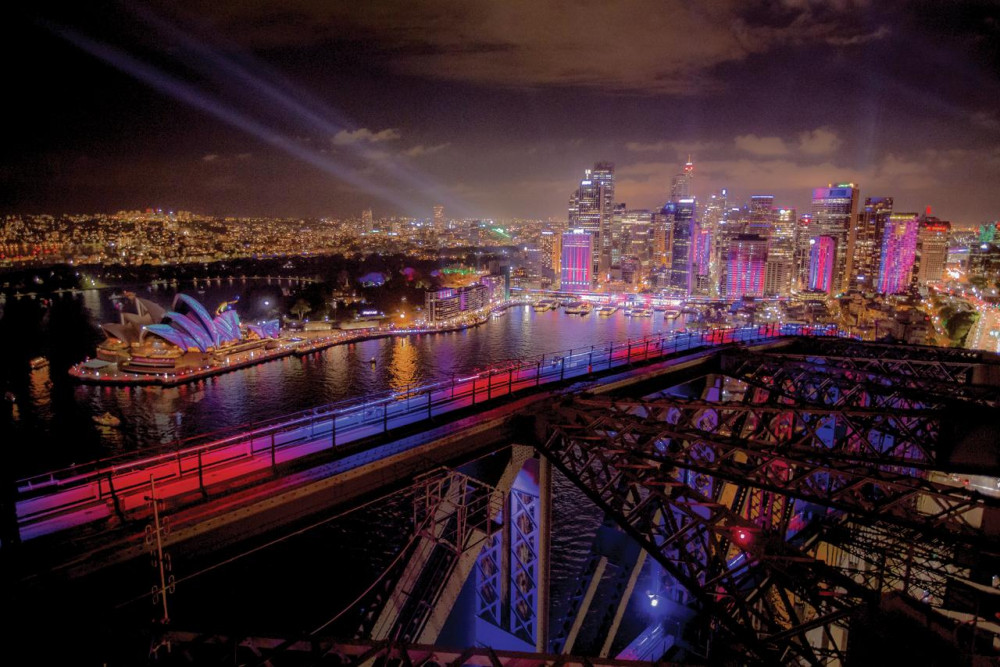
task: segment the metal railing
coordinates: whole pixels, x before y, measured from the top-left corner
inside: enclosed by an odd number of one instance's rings
[[[755,342],[788,335],[844,336],[836,327],[768,324],[759,326],[665,333],[637,339],[578,348],[494,365],[483,371],[397,392],[387,392],[332,404],[176,441],[167,450],[92,462],[17,480],[17,517],[23,540],[84,522],[65,518],[68,513],[86,514],[86,521],[102,518],[93,508],[99,506],[123,516],[155,481],[159,495],[165,498],[199,490],[203,495],[210,486],[326,450],[335,450],[345,445],[449,412],[471,407],[533,388],[639,362],[659,359],[680,352],[736,342]]]

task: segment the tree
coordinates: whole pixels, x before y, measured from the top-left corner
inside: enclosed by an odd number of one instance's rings
[[[304,299],[300,297],[290,310],[292,314],[297,316],[300,322],[306,314],[310,313],[312,309],[308,302]]]

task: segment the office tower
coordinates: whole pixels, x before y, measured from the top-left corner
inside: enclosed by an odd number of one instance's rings
[[[974,244],[969,250],[967,276],[970,281],[981,281],[989,285],[997,284],[1000,280],[1000,245],[985,243]]]
[[[640,279],[648,276],[652,268],[653,242],[653,232],[652,228],[653,214],[649,209],[630,209],[624,211],[621,216],[621,255],[638,259]]]
[[[798,218],[796,225],[794,259],[794,270],[793,285],[796,290],[805,290],[809,288],[809,272],[812,232],[812,219],[810,215],[804,215]]]
[[[652,242],[650,264],[655,270],[666,266],[668,276],[673,231],[672,227],[673,221],[673,213],[668,214],[662,211],[651,214],[651,236]]]
[[[544,229],[540,232],[538,246],[540,251],[541,277],[551,280],[560,278],[561,256],[561,249],[562,233],[551,229]]]
[[[693,250],[692,269],[693,273],[692,280],[692,292],[702,296],[713,296],[710,282],[711,268],[712,238],[710,231],[699,222],[695,227]]]
[[[671,247],[669,256],[671,273],[670,288],[677,296],[685,297],[691,295],[692,279],[692,256],[694,236],[694,225],[696,204],[694,199],[689,198],[668,202],[661,211],[667,218],[672,229]]]
[[[370,208],[362,210],[362,220],[361,231],[364,233],[371,233],[375,230],[372,211]]]
[[[689,154],[688,159],[681,173],[674,176],[671,183],[671,189],[670,200],[675,201],[692,198],[691,187],[694,174],[694,166]]]
[[[623,217],[626,211],[626,207],[625,203],[616,202],[614,206],[610,230],[611,230],[611,254],[610,263],[612,267],[620,266],[622,256],[628,254],[627,246],[631,243],[627,235],[627,231],[624,227]]]
[[[749,209],[749,222],[747,226],[746,233],[762,236],[765,238],[770,238],[773,227],[773,205],[774,197],[771,195],[753,195],[750,200]]]
[[[852,272],[855,221],[857,216],[859,189],[854,183],[841,183],[822,188],[814,188],[812,200],[812,236],[826,236],[834,240],[835,253],[831,289],[826,291],[833,293],[846,292],[849,286],[848,278]]]
[[[830,236],[818,236],[810,239],[810,254],[808,290],[830,293],[834,290],[834,282],[836,274],[837,240]]]
[[[919,217],[918,213],[894,213],[889,215],[883,231],[880,267],[877,291],[882,294],[897,294],[905,291],[910,287],[916,250]]]
[[[951,223],[931,216],[925,216],[921,221],[918,233],[915,266],[915,281],[921,285],[931,282],[943,280],[948,251],[951,228]]]
[[[764,293],[764,283],[768,240],[762,236],[753,234],[740,234],[729,240],[726,297],[730,299],[739,299],[745,297],[762,297]]]
[[[444,206],[439,204],[433,207],[433,228],[436,230],[444,230]]]
[[[571,228],[584,230],[593,236],[591,276],[606,280],[610,271],[612,242],[611,225],[614,208],[614,164],[609,162],[597,162],[592,169],[586,170],[577,190],[571,195],[569,205],[569,224]]]
[[[878,277],[881,258],[882,239],[886,223],[892,211],[893,201],[892,197],[870,197],[865,200],[865,206],[858,216],[855,228],[855,241],[853,254],[852,271],[850,278],[852,287],[864,292],[875,291]]]
[[[722,243],[720,238],[727,210],[727,189],[722,189],[721,191],[713,193],[708,197],[703,209],[701,227],[709,233],[710,254],[709,275],[709,296],[719,296],[720,292],[721,277],[724,271],[722,267],[726,260],[721,256],[728,247]]]
[[[765,294],[773,296],[787,296],[791,291],[795,275],[795,258],[797,223],[796,209],[785,208],[774,210],[772,214],[772,226],[769,240],[767,258],[767,268],[765,278]]]
[[[591,287],[593,260],[594,236],[580,227],[567,232],[562,235],[561,246],[562,250],[561,261],[561,290],[566,291],[588,291]]]

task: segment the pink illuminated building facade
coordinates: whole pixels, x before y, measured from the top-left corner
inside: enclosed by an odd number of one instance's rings
[[[737,299],[747,297],[762,297],[764,293],[764,287],[768,241],[762,236],[751,234],[742,234],[737,236],[730,241],[728,256],[726,295],[728,299]]]
[[[834,289],[834,276],[835,278],[837,240],[830,236],[818,236],[810,240],[809,271],[809,280],[808,285],[809,289],[829,293]]]
[[[898,294],[906,291],[911,284],[920,222],[918,213],[894,213],[889,216],[884,228],[882,238],[880,267],[877,291],[882,294]]]
[[[566,291],[587,291],[591,288],[592,276],[592,259],[594,236],[581,229],[575,229],[563,234],[561,248],[561,290]]]

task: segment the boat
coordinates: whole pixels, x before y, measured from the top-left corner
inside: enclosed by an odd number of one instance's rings
[[[564,310],[566,314],[571,314],[588,315],[592,312],[593,308],[592,304],[585,302],[572,302],[566,305]]]
[[[99,425],[109,427],[115,427],[121,425],[121,420],[109,412],[104,413],[93,417],[93,421]]]
[[[556,301],[550,300],[540,300],[533,305],[533,310],[539,312],[543,312],[557,308],[558,304]]]
[[[682,313],[678,310],[674,309],[664,310],[664,318],[671,320],[677,319]]]
[[[47,358],[43,356],[33,358],[29,361],[29,365],[32,370],[38,370],[49,366],[49,362]]]
[[[597,309],[598,316],[607,317],[612,315],[618,310],[617,306],[611,305],[603,306]]]
[[[377,363],[376,360],[377,359],[373,356],[370,360],[370,365],[373,367],[375,367]]]
[[[631,317],[651,317],[653,312],[649,309],[643,308],[635,308],[628,312]]]
[[[500,318],[506,314],[506,310],[496,310],[491,313],[491,318],[495,319],[499,319]]]
[[[656,312],[663,312],[668,310],[668,306],[661,304],[654,304],[652,309]]]

